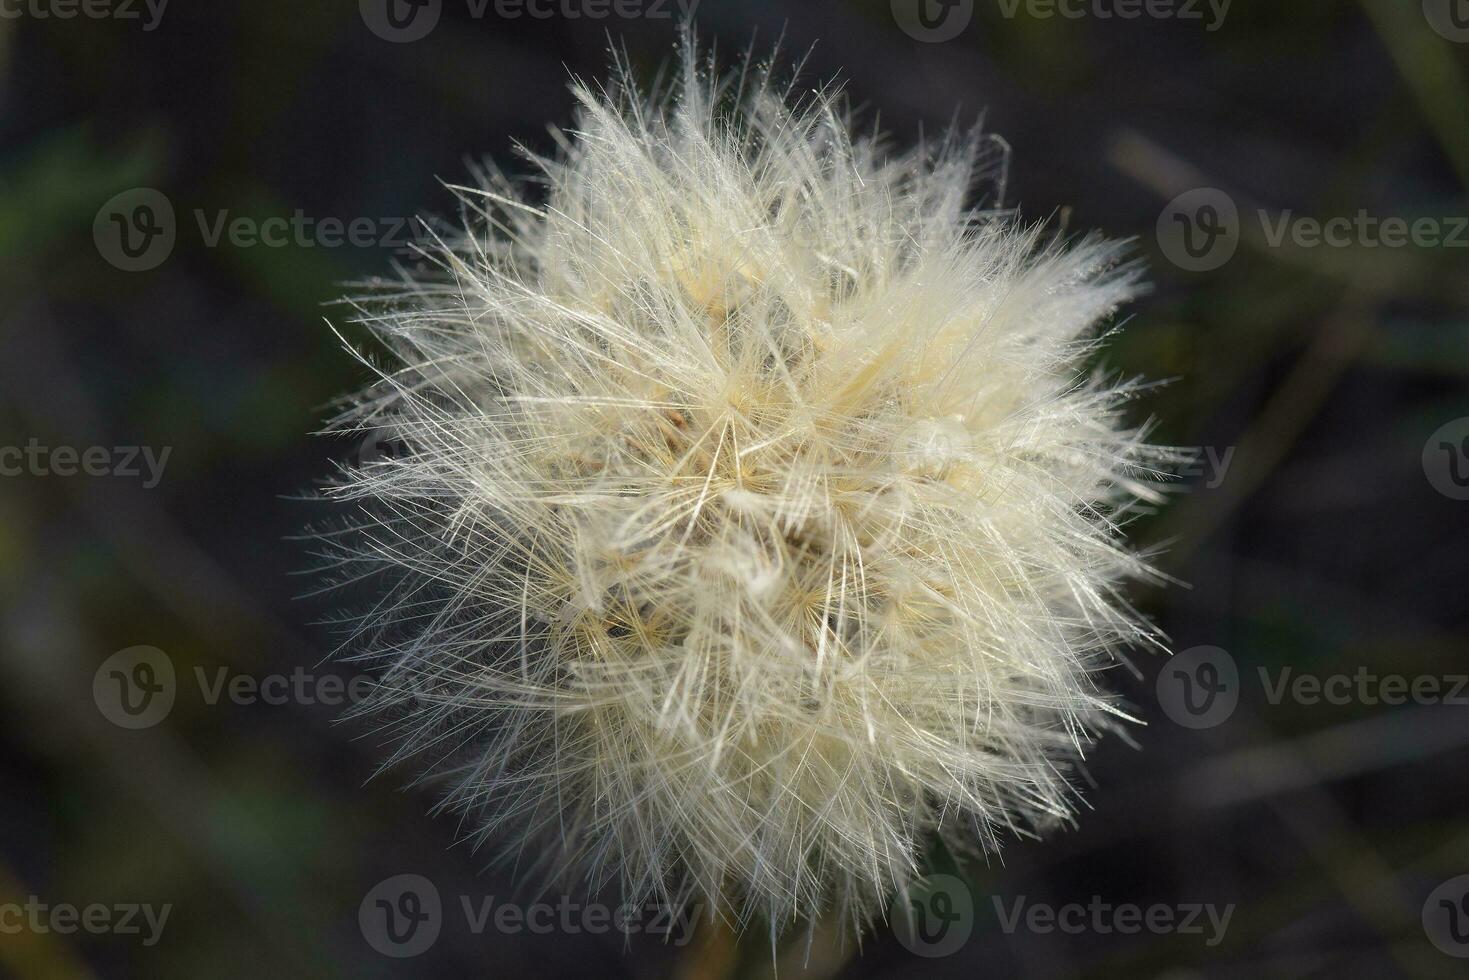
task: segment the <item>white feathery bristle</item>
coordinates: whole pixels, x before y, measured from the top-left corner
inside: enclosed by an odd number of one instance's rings
[[[344,579],[381,581],[380,600],[358,620],[351,649],[381,669],[378,699],[398,751],[450,785],[445,805],[466,815],[472,838],[621,889],[628,901],[696,902],[736,923],[767,916],[773,927],[829,912],[868,922],[919,872],[934,837],[976,854],[1071,817],[1076,801],[1068,773],[1092,738],[1120,714],[1096,680],[1127,645],[1157,642],[1117,592],[1122,581],[1148,573],[1118,529],[1149,489],[1156,452],[1122,422],[1122,405],[1139,387],[1086,370],[1101,324],[1140,289],[1118,246],[1092,237],[1068,243],[1001,212],[971,210],[975,187],[1004,164],[997,140],[956,135],[902,154],[858,135],[829,91],[794,106],[765,69],[717,78],[687,48],[681,81],[657,98],[576,88],[580,120],[556,159],[538,159],[543,195],[487,169],[461,195],[465,228],[426,252],[422,267],[356,301],[395,362],[339,423],[391,432],[398,455],[349,470],[331,493],[360,505],[360,520],[327,540]]]

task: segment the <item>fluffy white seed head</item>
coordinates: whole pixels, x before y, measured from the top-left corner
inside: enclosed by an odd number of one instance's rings
[[[1151,492],[1141,477],[1152,454],[1120,418],[1132,387],[1085,371],[1099,328],[1138,288],[1116,245],[1090,238],[1067,245],[1000,213],[969,210],[997,144],[959,135],[901,154],[858,136],[827,93],[794,107],[763,70],[716,80],[691,55],[671,93],[647,99],[577,87],[581,115],[556,159],[537,159],[545,189],[535,194],[490,170],[461,192],[467,226],[395,283],[380,283],[360,309],[395,360],[341,424],[390,431],[401,452],[348,471],[333,493],[361,505],[361,520],[329,540],[344,578],[380,580],[380,601],[359,619],[352,649],[381,668],[381,708],[399,751],[449,783],[446,805],[467,815],[471,837],[623,889],[629,900],[698,901],[739,921],[762,915],[777,925],[834,909],[862,922],[913,878],[934,835],[973,851],[1067,818],[1075,805],[1067,769],[1116,711],[1096,680],[1123,646],[1149,638],[1118,594],[1119,582],[1147,571],[1119,540],[1119,519]]]

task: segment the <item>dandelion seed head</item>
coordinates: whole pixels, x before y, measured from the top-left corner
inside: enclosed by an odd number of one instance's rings
[[[1121,526],[1141,501],[1157,499],[1147,474],[1158,457],[1123,414],[1138,386],[1087,370],[1102,327],[1140,287],[1119,246],[1093,236],[1067,242],[1002,212],[975,210],[975,188],[996,179],[1004,148],[985,136],[955,133],[903,153],[858,134],[831,92],[793,99],[767,68],[718,77],[690,51],[672,91],[648,97],[576,86],[580,117],[555,158],[537,158],[539,190],[487,168],[459,192],[466,220],[425,252],[425,263],[358,300],[363,320],[393,358],[339,424],[393,431],[401,451],[347,471],[331,490],[361,516],[327,541],[338,577],[372,582],[377,600],[357,621],[350,649],[379,670],[382,685],[369,708],[395,742],[394,763],[416,760],[476,841],[622,891],[630,901],[699,902],[736,920],[781,923],[832,911],[866,922],[915,876],[935,835],[962,852],[984,852],[1072,817],[1071,767],[1118,710],[1098,678],[1130,646],[1153,640],[1119,590],[1148,569],[1122,540]]]

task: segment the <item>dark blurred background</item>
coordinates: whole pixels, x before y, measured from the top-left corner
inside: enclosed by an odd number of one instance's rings
[[[550,150],[546,124],[570,122],[569,76],[605,78],[610,36],[648,76],[673,55],[680,0],[424,0],[317,1],[3,0],[0,4],[0,756],[0,974],[18,977],[768,977],[769,937],[622,935],[586,927],[478,928],[469,908],[538,898],[457,842],[463,830],[400,772],[370,779],[385,752],[364,727],[336,723],[345,696],[330,665],[332,598],[310,598],[307,545],[289,539],[322,511],[296,498],[369,446],[308,434],[367,376],[323,323],[345,282],[387,271],[420,213],[454,214],[449,191],[483,155],[518,171],[512,141]],[[728,59],[782,37],[812,84],[831,78],[900,141],[980,116],[1013,147],[1006,203],[1060,227],[1134,238],[1155,284],[1104,357],[1108,368],[1170,381],[1136,404],[1166,442],[1202,448],[1171,504],[1132,529],[1177,584],[1137,596],[1184,654],[1171,665],[1145,653],[1114,681],[1148,726],[1104,743],[1089,762],[1089,812],[1044,842],[1016,841],[987,866],[948,867],[965,884],[936,909],[958,942],[879,929],[840,952],[818,930],[810,977],[1469,977],[1469,720],[1465,589],[1469,499],[1469,0],[1151,0],[740,0],[702,0],[695,23]],[[438,896],[437,935],[415,945],[373,923],[379,898],[406,915],[424,906]],[[805,950],[781,948],[781,977],[799,976]],[[1122,906],[1157,915],[1130,929]]]

